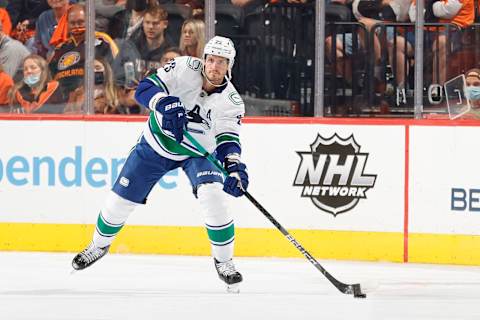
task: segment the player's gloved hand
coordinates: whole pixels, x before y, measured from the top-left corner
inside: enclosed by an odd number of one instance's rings
[[[175,137],[175,139],[179,144],[183,139],[183,130],[187,123],[186,112],[185,108],[183,104],[178,97],[172,96],[167,96],[159,101],[155,107],[156,110],[162,114],[162,128],[171,132],[172,132]]]
[[[227,156],[225,163],[225,169],[230,175],[225,178],[223,190],[227,193],[235,197],[239,197],[243,195],[247,189],[249,184],[248,175],[245,164],[239,161],[239,158],[235,159],[230,158]]]

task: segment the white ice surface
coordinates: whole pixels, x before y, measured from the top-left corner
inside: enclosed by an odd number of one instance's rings
[[[91,268],[72,274],[70,264],[73,254],[0,252],[0,320],[30,319],[35,320],[111,320],[218,319],[226,320],[283,319],[403,319],[480,319],[480,267],[330,261],[319,261],[327,270],[341,281],[349,283],[378,282],[379,287],[365,299],[355,299],[338,291],[305,259],[236,258],[236,265],[244,277],[240,294],[228,294],[215,273],[211,257],[202,257],[110,254]]]

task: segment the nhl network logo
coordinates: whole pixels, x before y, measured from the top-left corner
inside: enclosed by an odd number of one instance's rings
[[[316,139],[311,145],[311,151],[307,152],[297,151],[301,159],[293,185],[302,187],[301,197],[309,197],[318,208],[334,216],[352,209],[356,206],[360,199],[365,199],[367,191],[374,186],[377,175],[368,174],[364,174],[364,170],[369,154],[360,152],[360,146],[354,139],[353,134],[346,139],[343,139],[336,134],[327,139],[318,134]]]

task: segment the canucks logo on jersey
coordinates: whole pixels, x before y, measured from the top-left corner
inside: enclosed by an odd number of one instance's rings
[[[191,110],[187,112],[187,118],[189,123],[196,123],[198,124],[206,130],[210,130],[211,128],[210,123],[205,119],[201,116],[200,111],[201,109],[199,105],[195,105],[195,107]],[[188,127],[189,131],[190,131],[191,127]]]

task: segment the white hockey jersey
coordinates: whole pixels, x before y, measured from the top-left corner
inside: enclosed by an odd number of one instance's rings
[[[212,92],[208,93],[202,89],[203,79],[202,71],[203,63],[200,59],[186,56],[177,58],[142,81],[148,81],[163,91],[149,97],[143,101],[141,92],[137,98],[137,100],[152,110],[144,132],[145,139],[154,150],[162,156],[174,160],[183,160],[192,156],[197,157],[202,155],[185,137],[180,145],[176,142],[172,133],[161,128],[162,118],[161,113],[155,110],[156,103],[166,95],[178,97],[186,108],[188,121],[187,130],[209,153],[213,153],[216,149],[224,144],[230,145],[235,144],[234,149],[240,150],[239,134],[245,110],[243,100],[229,80],[225,85],[217,88]]]

